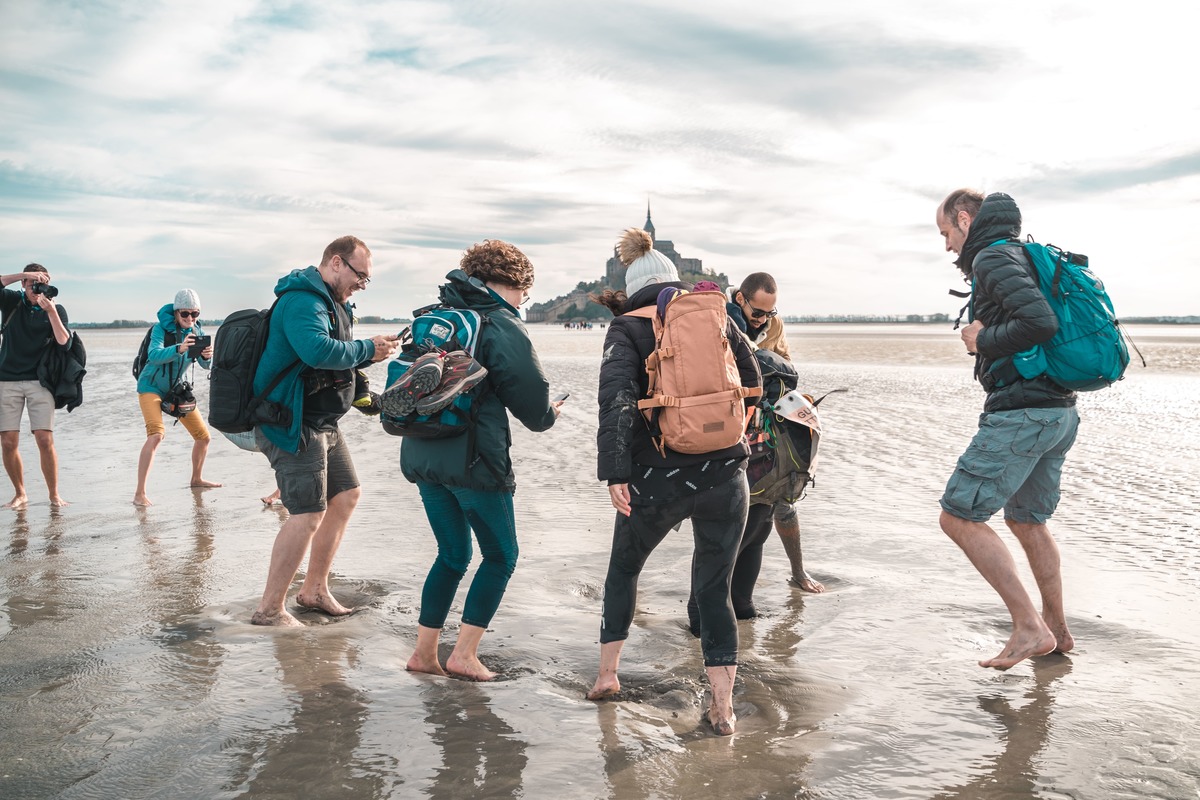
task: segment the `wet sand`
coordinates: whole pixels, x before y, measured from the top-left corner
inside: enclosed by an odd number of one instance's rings
[[[1009,621],[999,600],[937,526],[937,499],[955,459],[974,430],[982,400],[955,334],[935,326],[791,326],[804,387],[818,393],[846,385],[822,406],[825,433],[816,485],[799,507],[807,568],[828,590],[816,596],[789,587],[782,546],[770,541],[755,599],[762,617],[741,623],[742,663],[735,692],[738,734],[715,738],[700,724],[705,689],[699,647],[685,629],[691,536],[687,525],[655,551],[640,582],[639,613],[622,659],[623,700],[596,704],[582,699],[596,674],[600,599],[614,513],[594,478],[595,395],[602,332],[532,326],[552,386],[572,393],[561,422],[544,435],[514,429],[520,562],[480,653],[502,679],[483,685],[407,673],[421,585],[435,550],[415,489],[398,474],[398,441],[353,411],[344,423],[365,493],[335,564],[335,593],[367,610],[341,621],[304,613],[304,630],[268,630],[249,625],[282,513],[258,502],[273,486],[266,460],[214,438],[206,474],[227,486],[207,491],[188,489],[190,438],[179,426],[169,428],[150,479],[151,508],[132,507],[137,453],[145,437],[128,368],[142,331],[84,331],[90,359],[84,407],[56,419],[65,510],[49,509],[31,436],[21,434],[31,504],[24,512],[0,510],[0,798],[150,797],[905,798],[1196,798],[1200,786],[1200,564],[1200,330],[1133,329],[1151,368],[1135,368],[1117,388],[1081,398],[1081,438],[1068,459],[1063,501],[1053,525],[1062,550],[1068,617],[1078,645],[1073,654],[1035,659],[1002,674],[975,665],[1002,648]]]

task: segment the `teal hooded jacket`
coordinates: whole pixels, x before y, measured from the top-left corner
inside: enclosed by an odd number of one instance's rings
[[[286,370],[285,376],[266,398],[291,410],[291,422],[287,427],[265,424],[259,426],[268,440],[281,449],[293,453],[299,452],[304,411],[304,382],[300,376],[306,367],[330,370],[350,370],[370,360],[375,354],[375,344],[369,339],[345,341],[338,338],[334,301],[316,266],[294,270],[279,280],[274,290],[278,300],[271,317],[269,334],[254,380],[254,392],[259,394],[281,371]],[[348,318],[352,318],[351,306],[347,302],[342,306]]]
[[[488,369],[474,433],[443,439],[404,438],[401,445],[401,472],[409,481],[431,483],[483,491],[515,492],[515,481],[509,452],[511,445],[509,412],[527,428],[536,432],[547,430],[555,423],[556,416],[549,400],[549,386],[527,331],[514,309],[476,279],[470,278],[460,269],[447,274],[448,282],[440,288],[440,302],[455,308],[475,310],[484,319],[474,358]]]
[[[150,341],[147,348],[147,362],[138,379],[137,393],[153,393],[161,397],[182,377],[192,361],[185,353],[180,353],[177,347],[189,333],[198,337],[204,335],[198,320],[192,327],[179,329],[176,323],[173,304],[167,304],[158,309],[158,323],[151,327]],[[175,345],[164,346],[166,332],[174,333]],[[197,358],[197,362],[204,369],[210,369],[210,360]]]

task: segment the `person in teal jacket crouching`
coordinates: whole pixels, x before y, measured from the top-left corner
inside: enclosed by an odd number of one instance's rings
[[[551,403],[547,381],[518,311],[534,281],[533,266],[521,251],[507,242],[487,240],[466,250],[458,270],[451,271],[440,291],[441,302],[454,308],[474,310],[484,318],[474,357],[488,372],[476,401],[480,406],[474,434],[440,439],[404,438],[401,448],[401,472],[417,485],[439,552],[423,586],[416,649],[405,667],[411,671],[443,675],[448,673],[481,682],[497,677],[478,660],[478,645],[501,601],[518,556],[513,499],[515,483],[510,456],[509,412],[531,431],[545,431],[555,423],[562,401]],[[483,561],[472,580],[465,602],[456,644],[443,669],[438,658],[438,640],[459,585],[472,558],[472,530],[478,542]]]
[[[332,562],[361,492],[348,447],[337,425],[354,400],[355,367],[387,358],[398,348],[398,336],[389,335],[353,340],[350,295],[367,287],[371,280],[372,263],[370,250],[357,237],[345,236],[327,245],[320,266],[294,270],[279,280],[274,290],[278,299],[271,316],[268,338],[255,376],[254,391],[261,394],[279,374],[283,376],[267,397],[255,431],[255,442],[271,462],[288,516],[275,540],[265,592],[251,620],[252,624],[297,626],[302,624],[284,608],[287,592],[304,557],[308,554],[308,569],[295,601],[302,610],[316,610],[336,617],[354,612],[334,599],[327,582]]]
[[[197,357],[188,352],[204,334],[199,322],[200,299],[193,289],[182,289],[176,295],[173,303],[162,306],[158,312],[158,322],[151,328],[145,363],[138,377],[137,390],[147,436],[139,457],[137,483],[133,503],[140,506],[152,505],[147,493],[148,476],[158,447],[167,433],[163,418],[163,398],[184,379],[189,365],[196,362],[204,369],[210,369],[212,350],[211,344],[203,348]],[[214,488],[222,485],[203,478],[202,473],[210,441],[210,434],[198,407],[177,418],[194,440],[191,459],[192,466],[190,484],[194,488]]]

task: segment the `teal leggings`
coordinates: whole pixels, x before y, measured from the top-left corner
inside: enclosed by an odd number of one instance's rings
[[[419,625],[439,629],[443,628],[459,585],[472,560],[472,530],[478,542],[483,560],[470,584],[462,614],[462,623],[487,628],[497,610],[516,565],[518,554],[512,493],[480,491],[419,482],[417,486],[431,527],[438,545],[438,555],[428,574],[422,592]]]

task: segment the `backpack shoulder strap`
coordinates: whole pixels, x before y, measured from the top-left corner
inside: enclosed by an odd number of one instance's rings
[[[649,319],[653,319],[657,311],[655,306],[645,306],[625,313],[620,316],[629,316]]]

